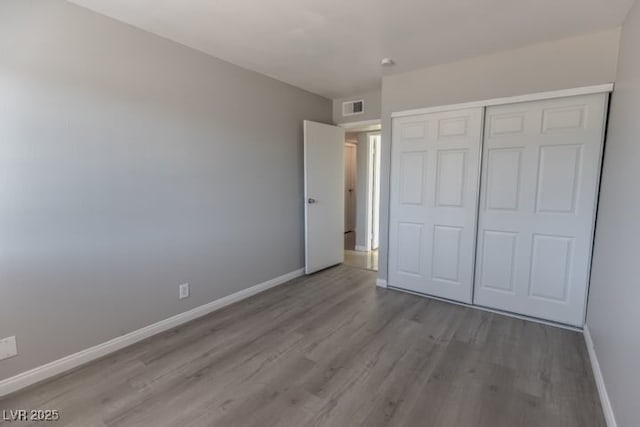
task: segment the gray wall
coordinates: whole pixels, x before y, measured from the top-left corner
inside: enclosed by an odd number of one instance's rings
[[[381,116],[381,91],[377,90],[356,95],[333,100],[333,120],[334,124],[338,124],[374,120],[380,120]],[[365,109],[364,113],[360,115],[346,116],[346,117],[342,115],[342,102],[351,101],[353,100],[364,100],[364,105]]]
[[[0,362],[0,380],[302,267],[304,254],[303,236],[302,119],[331,122],[331,101],[235,66],[59,0],[1,0],[0,9],[0,337],[17,335],[20,356]],[[178,283],[190,282],[192,297],[178,301]]]
[[[411,109],[489,99],[613,82],[615,77],[620,29],[615,29],[578,37],[533,45],[519,49],[479,57],[467,60],[389,76],[383,77],[382,96],[381,195],[380,224],[379,278],[387,279],[388,216],[390,158],[391,148],[391,113]]]
[[[596,233],[587,321],[606,386],[619,427],[637,426],[640,419],[640,371],[638,367],[640,355],[640,195],[638,188],[640,177],[640,5],[637,1],[623,28],[616,86],[612,99],[608,135],[605,151],[603,174]]]

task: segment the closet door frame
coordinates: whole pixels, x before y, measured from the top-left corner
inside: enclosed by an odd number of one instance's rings
[[[578,327],[583,326],[588,294],[595,219],[597,208],[608,100],[608,94],[588,95],[496,106],[487,108],[480,199],[474,304]],[[501,187],[506,191],[491,191]]]
[[[478,202],[479,198],[484,108],[477,107],[469,109],[460,109],[413,116],[393,120],[393,131],[391,179],[392,191],[390,199],[389,286],[404,290],[470,304],[473,298]]]
[[[614,91],[615,83],[604,84],[552,91],[534,93],[509,97],[498,98],[469,102],[392,112],[391,117],[391,149],[392,157],[394,150],[393,143],[395,130],[394,119],[446,111],[476,108],[483,108],[483,129],[480,150],[484,153],[484,131],[486,112],[487,107],[502,105],[522,103],[532,101],[544,100],[594,94],[609,94]],[[472,303],[452,301],[451,302],[483,310],[502,313],[513,317],[528,319],[535,322],[554,325],[570,329],[581,329],[582,325],[571,326],[567,324],[550,321],[516,313],[489,308],[477,305],[473,302],[475,298],[475,285],[477,269],[478,239],[479,228],[477,227],[481,200],[480,187],[481,183],[479,178],[475,240]],[[390,211],[388,227],[388,233],[387,279],[388,287],[412,293],[416,292],[394,286],[391,276],[392,244],[393,234],[391,206],[394,196],[393,180],[394,166],[391,158],[389,162],[391,171],[390,176],[390,181],[389,207]],[[597,213],[598,197],[596,196],[595,200],[590,238],[591,240],[589,261],[589,270],[587,274],[587,287],[583,310],[583,323],[586,315],[586,308],[588,300],[590,273],[593,249],[593,240],[595,232],[595,222]],[[595,191],[598,195],[599,190],[604,148],[604,139],[606,131],[607,110],[605,106],[603,141],[601,145],[598,175],[598,187]],[[479,175],[484,170],[484,157],[481,153]],[[431,296],[437,299],[443,299],[436,296]],[[427,297],[431,295],[420,294]]]

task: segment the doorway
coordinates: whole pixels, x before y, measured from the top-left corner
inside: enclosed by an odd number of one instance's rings
[[[344,211],[345,216],[344,221],[344,249],[354,251],[356,244],[356,234],[357,206],[356,193],[357,171],[357,139],[351,140],[346,135],[344,147]]]
[[[380,173],[380,150],[381,136],[379,130],[374,131],[348,132],[345,135],[345,186],[344,190],[345,204],[345,216],[344,263],[348,265],[378,271],[379,219]]]

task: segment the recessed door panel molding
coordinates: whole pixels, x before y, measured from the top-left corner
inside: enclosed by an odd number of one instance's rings
[[[568,303],[568,287],[571,276],[571,268],[572,248],[574,239],[570,237],[552,236],[533,234],[533,242],[529,286],[529,296],[536,297],[549,300],[553,302]]]
[[[425,137],[426,133],[426,123],[422,122],[418,122],[416,123],[406,123],[402,130],[401,129],[402,135],[402,139],[406,140],[417,139],[421,139]]]
[[[390,213],[389,286],[467,303],[471,303],[472,299],[479,184],[479,174],[483,121],[483,107],[404,117],[393,120]]]
[[[398,246],[400,249],[397,258],[397,265],[396,269],[403,274],[409,274],[415,276],[421,276],[421,264],[420,255],[422,252],[422,235],[423,225],[412,223],[400,223],[398,226]]]
[[[460,254],[462,234],[464,230],[463,227],[439,226],[438,224],[434,228],[433,240],[432,263],[432,280],[449,282],[455,284],[460,284]]]
[[[556,131],[569,131],[581,129],[585,129],[587,113],[588,106],[583,104],[584,105],[574,105],[556,108],[547,108],[542,111],[542,127],[543,133],[550,133]]]
[[[438,125],[439,132],[438,135],[439,138],[456,137],[463,137],[467,136],[469,122],[468,118],[464,117],[456,117],[454,118],[444,118],[439,120]]]
[[[436,193],[436,206],[463,207],[464,192],[466,168],[466,156],[467,150],[438,150],[437,156]]]
[[[488,125],[484,132],[481,195],[483,206],[479,211],[477,268],[475,282],[474,304],[580,327],[584,321],[596,205],[597,199],[608,94],[596,94],[490,107],[485,111]]]
[[[492,136],[511,135],[524,133],[525,126],[525,113],[519,112],[518,113],[496,114],[489,116],[488,124],[489,128],[488,132]]]
[[[486,288],[499,292],[514,293],[514,279],[515,261],[517,256],[516,252],[518,233],[502,231],[484,230],[483,234],[480,239],[482,249],[481,251],[482,255],[477,267],[477,272],[479,279],[479,287]]]
[[[576,199],[578,195],[580,172],[582,160],[582,145],[553,145],[540,147],[536,207],[538,212],[555,213],[575,213]]]
[[[419,152],[403,152],[400,157],[400,203],[405,204],[423,205],[423,188],[425,171],[424,171],[426,159],[426,150]]]
[[[517,211],[519,205],[522,157],[523,147],[516,147],[512,148],[497,148],[488,150],[487,161],[487,167],[488,169],[485,198],[485,208],[491,210],[500,210]]]

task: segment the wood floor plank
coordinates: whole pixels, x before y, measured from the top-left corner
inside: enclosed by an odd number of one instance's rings
[[[376,426],[599,427],[605,424],[582,336],[578,333],[375,287],[375,272],[346,266],[340,266],[298,279],[151,338],[54,379],[1,399],[0,409],[60,409],[61,420],[47,425],[112,427],[117,426]]]

